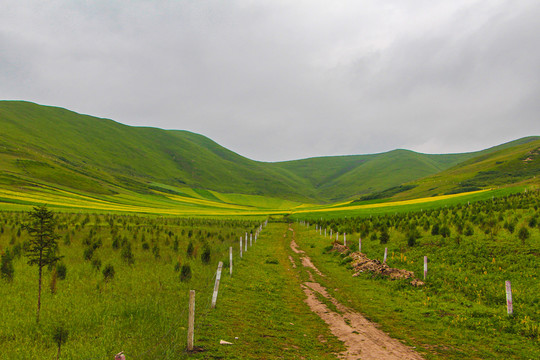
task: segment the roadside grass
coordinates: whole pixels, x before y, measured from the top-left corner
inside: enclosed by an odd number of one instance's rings
[[[516,243],[516,236],[501,235],[495,243],[476,229],[476,235],[456,241],[424,233],[417,246],[409,248],[404,235],[390,230],[390,242],[386,244],[367,239],[362,240],[362,252],[371,258],[382,260],[384,248],[388,247],[388,266],[414,271],[417,277],[422,279],[424,254],[428,256],[429,266],[426,287],[412,287],[407,280],[390,280],[366,272],[354,277],[338,253],[324,250],[334,241],[321,235],[312,226],[310,231],[305,226],[295,225],[297,243],[311,258],[314,263],[327,276],[317,278],[339,301],[358,310],[392,336],[416,348],[427,359],[531,359],[540,357],[538,332],[539,308],[538,259],[536,254],[540,253],[540,235],[536,229],[524,245]],[[514,300],[514,317],[507,317],[506,310],[504,280],[512,280]],[[347,240],[353,250],[357,248],[359,234],[347,234]]]
[[[282,234],[287,233],[287,225],[282,223],[268,224],[258,241],[245,253],[243,258],[233,263],[233,277],[229,275],[228,271],[223,274],[216,309],[210,311],[200,328],[201,334],[195,336],[195,344],[204,348],[204,352],[193,354],[192,358],[249,359],[271,359],[276,358],[299,359],[336,359],[334,354],[343,350],[343,346],[329,331],[325,323],[312,312],[304,301],[305,296],[300,286],[296,271],[292,271],[286,248],[291,235],[284,238]],[[219,345],[219,340],[231,341],[234,345]]]

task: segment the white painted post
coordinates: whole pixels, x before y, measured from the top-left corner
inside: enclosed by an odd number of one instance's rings
[[[187,348],[188,352],[193,350],[194,336],[194,326],[195,304],[195,290],[190,290],[189,297],[189,302],[188,321],[187,344]]]
[[[326,238],[327,234],[327,230],[325,227],[324,235]]]
[[[358,245],[359,250],[357,251],[361,252],[362,243],[362,239],[360,237],[359,240],[359,247]]]
[[[338,241],[339,237],[339,232],[336,232],[336,243]]]
[[[344,238],[344,246],[347,246],[346,239],[346,233],[343,234]]]
[[[219,286],[220,281],[223,262],[220,261],[218,264],[217,272],[214,289],[212,298],[211,307],[211,308],[215,308],[216,304]]]
[[[505,283],[506,287],[506,294],[507,308],[507,312],[508,316],[511,316],[513,313],[513,303],[512,298],[511,283],[510,281],[506,281]]]
[[[243,255],[242,249],[243,251],[242,241],[242,237],[240,237],[240,255],[241,259]]]
[[[247,252],[248,246],[248,241],[247,232],[246,235],[244,239],[244,251]]]
[[[428,256],[424,256],[424,280],[426,280],[428,268],[427,257]]]
[[[332,229],[330,229],[330,237],[332,237]]]
[[[232,247],[229,247],[229,260],[230,272],[230,276],[232,276],[233,270],[233,252]]]
[[[385,248],[384,254],[384,258],[383,263],[386,263],[387,257],[387,248]]]
[[[250,248],[252,246],[253,242],[253,235],[254,234],[250,233]]]

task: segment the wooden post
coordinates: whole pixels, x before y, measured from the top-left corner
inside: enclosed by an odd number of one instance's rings
[[[229,260],[230,274],[232,277],[233,269],[233,252],[232,247],[229,247]]]
[[[360,237],[359,240],[359,250],[357,251],[361,252],[362,243],[362,239]]]
[[[211,308],[215,308],[216,304],[219,286],[220,281],[223,262],[220,261],[218,264],[217,272],[214,289],[212,298],[211,307]]]
[[[428,267],[427,260],[427,256],[424,256],[424,280],[426,280]]]
[[[332,229],[330,229],[330,237],[332,237]]]
[[[506,292],[507,308],[507,312],[508,316],[511,316],[513,313],[512,290],[511,292],[511,283],[510,281],[506,281],[505,283],[506,287]]]
[[[344,240],[344,246],[346,247],[347,246],[346,239],[346,233],[343,234]]]
[[[195,290],[190,290],[189,297],[189,302],[188,323],[187,348],[188,352],[193,350],[194,338],[194,328],[195,306]]]
[[[387,248],[385,248],[384,254],[384,258],[383,263],[386,263],[387,255]]]
[[[242,241],[242,237],[240,237],[240,256],[242,259],[243,253],[242,249],[243,251]]]

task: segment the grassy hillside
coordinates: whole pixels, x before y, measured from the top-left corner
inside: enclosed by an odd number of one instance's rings
[[[60,108],[42,106],[25,102],[0,101],[0,125],[3,130],[0,136],[0,166],[3,171],[0,182],[4,184],[26,184],[35,181],[64,186],[98,194],[111,194],[123,188],[146,194],[152,190],[150,183],[162,183],[168,185],[207,189],[228,193],[239,192],[250,194],[279,194],[283,197],[305,199],[310,197],[309,190],[297,191],[303,185],[302,181],[277,169],[270,169],[263,163],[252,161],[222,147],[203,136],[185,131],[169,131],[153,128],[130,127],[112,121],[79,114]]]
[[[315,189],[317,197],[329,201],[337,201],[357,197],[362,194],[375,192],[439,172],[474,156],[474,153],[438,155],[422,154],[406,150],[396,150],[379,154],[314,158],[278,163],[274,164],[275,167],[282,168],[308,180]]]
[[[54,188],[96,197],[112,197],[134,200],[139,207],[149,200],[144,196],[176,195],[185,198],[197,198],[219,203],[255,206],[253,202],[278,204],[283,198],[297,202],[326,203],[354,199],[393,188],[385,197],[395,195],[395,187],[408,182],[417,188],[408,191],[398,188],[398,198],[422,197],[446,193],[456,188],[482,188],[490,185],[496,177],[499,183],[513,183],[535,173],[537,168],[521,171],[523,166],[530,168],[529,163],[511,160],[514,153],[519,157],[532,150],[531,141],[540,138],[525,138],[476,153],[438,155],[422,154],[406,150],[396,150],[380,154],[324,157],[275,163],[267,163],[250,160],[223,147],[203,136],[186,131],[173,131],[154,128],[126,126],[113,121],[80,114],[64,109],[19,101],[0,101],[0,188],[25,192]],[[534,153],[530,164],[538,163]],[[244,197],[237,194],[243,194],[260,197]],[[286,202],[277,207],[283,209]]]
[[[437,174],[410,183],[414,188],[396,195],[394,199],[400,199],[442,195],[505,186],[509,184],[520,185],[526,185],[531,184],[536,186],[540,185],[540,137],[528,137],[481,152],[479,155]]]

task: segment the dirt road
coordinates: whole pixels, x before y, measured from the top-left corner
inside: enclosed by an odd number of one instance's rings
[[[339,303],[322,285],[315,281],[312,271],[321,276],[325,276],[316,267],[306,253],[299,248],[295,241],[294,230],[290,226],[288,230],[292,232],[292,239],[290,245],[293,252],[299,255],[303,266],[308,273],[310,281],[300,284],[306,296],[305,302],[309,305],[311,310],[327,323],[331,332],[344,343],[346,350],[337,356],[341,359],[358,359],[367,360],[384,359],[419,360],[424,359],[411,348],[390,337],[382,331],[373,323],[356,311]],[[294,269],[296,267],[293,258],[289,257]]]

